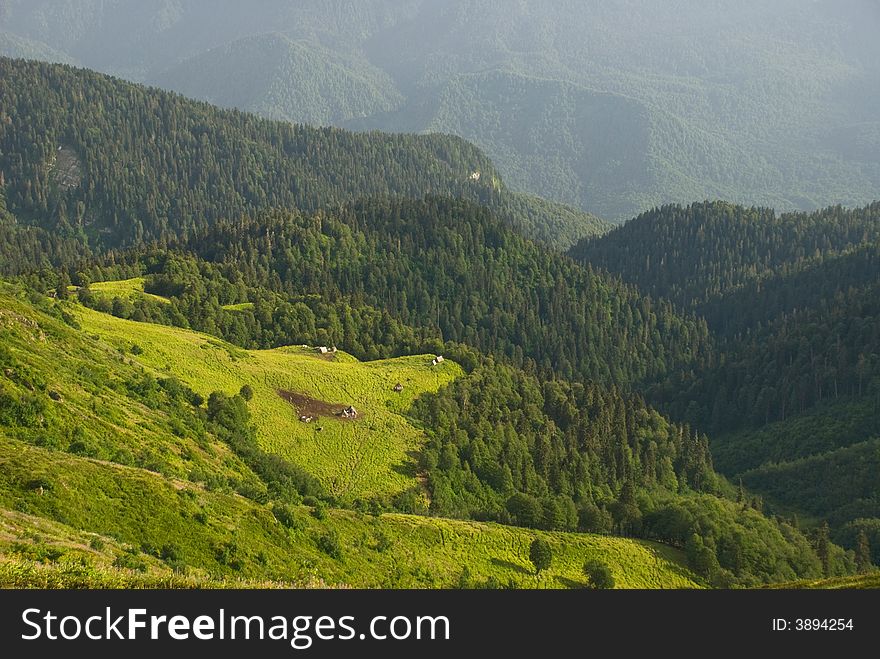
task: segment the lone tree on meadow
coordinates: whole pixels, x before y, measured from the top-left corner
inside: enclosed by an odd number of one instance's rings
[[[615,585],[615,581],[609,567],[604,563],[596,559],[592,559],[586,561],[583,567],[583,573],[587,578],[589,587],[595,589],[613,589]]]
[[[552,562],[552,550],[548,542],[541,538],[537,538],[531,543],[529,557],[535,568],[538,575],[544,570],[549,568]]]

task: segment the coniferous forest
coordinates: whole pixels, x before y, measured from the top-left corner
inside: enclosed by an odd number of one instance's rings
[[[521,587],[496,575],[500,556],[480,575],[391,570],[377,581],[353,557],[362,542],[380,558],[395,555],[398,513],[424,524],[486,522],[520,533],[562,532],[573,547],[582,535],[659,544],[699,586],[736,587],[849,575],[870,570],[880,557],[880,482],[876,478],[880,419],[880,205],[784,214],[722,202],[659,206],[614,229],[587,213],[512,191],[480,149],[457,137],[354,132],[271,121],[66,66],[0,58],[0,366],[0,452],[40,457],[0,477],[0,506],[76,532],[98,532],[115,568],[284,581],[319,565],[340,584]],[[185,526],[143,541],[123,513],[97,518],[42,498],[81,473],[84,493],[100,468],[128,496],[152,496],[159,510],[184,510]],[[209,515],[247,505],[254,523],[231,538],[219,535]],[[298,367],[308,374],[309,392],[283,387]],[[188,483],[170,502],[158,492],[173,481]],[[279,542],[297,564],[273,563]],[[344,442],[357,434],[363,445],[352,459]],[[410,444],[385,446],[396,435],[415,438]],[[369,520],[368,531],[352,531],[352,519]],[[17,548],[16,560],[32,560],[34,550]],[[52,368],[60,354],[68,354],[70,367]]]

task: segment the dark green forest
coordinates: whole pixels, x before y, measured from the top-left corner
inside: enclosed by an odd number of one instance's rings
[[[876,281],[864,271],[877,262],[868,254],[875,208],[790,217],[785,224],[724,203],[655,212],[674,216],[664,232],[680,237],[679,218],[694,213],[724,218],[746,216],[778,251],[766,254],[757,248],[737,261],[738,233],[719,229],[713,241],[729,265],[710,275],[703,264],[685,266],[661,289],[651,289],[638,274],[639,255],[592,261],[587,249],[602,250],[603,240],[584,244],[568,256],[520,234],[526,220],[542,227],[542,202],[511,194],[485,174],[494,170],[479,152],[457,139],[352,134],[269,122],[72,69],[0,60],[0,67],[17,82],[0,90],[0,141],[4,207],[0,207],[0,269],[39,299],[46,293],[128,319],[197,329],[244,347],[333,344],[363,360],[427,352],[444,353],[464,367],[466,376],[418,401],[408,413],[430,438],[418,457],[431,497],[425,509],[414,492],[390,500],[359,501],[361,507],[501,522],[540,529],[577,530],[656,539],[684,549],[691,567],[714,586],[747,585],[855,571],[854,522],[872,530],[874,483],[865,469],[859,479],[831,478],[809,451],[793,456],[774,483],[794,482],[808,473],[811,485],[784,497],[764,481],[775,479],[764,460],[716,473],[711,453],[718,434],[759,431],[840,402],[867,405],[878,392]],[[782,292],[767,304],[763,319],[733,333],[719,332],[700,304],[768,277],[813,277],[826,264],[848,274],[849,287],[808,294],[792,308]],[[214,398],[204,415],[205,420],[278,497],[321,496],[309,475],[262,452],[248,435],[246,410],[236,397]],[[91,290],[92,282],[145,276],[145,290],[170,300],[108,298]],[[834,445],[822,459],[834,465],[862,459],[872,437],[857,437],[850,446]],[[826,502],[864,503],[857,514],[832,519]],[[773,232],[798,234],[803,221],[803,247],[784,248]],[[647,230],[643,251],[663,253],[664,243]],[[818,523],[825,518],[845,550],[829,542]],[[602,239],[612,245],[630,225]],[[684,282],[705,279],[704,292]],[[662,223],[639,219],[649,229]]]
[[[880,490],[875,479],[876,441],[880,431],[880,204],[858,209],[835,207],[812,213],[778,215],[768,209],[747,208],[719,202],[656,208],[601,239],[583,241],[570,251],[574,258],[633,284],[654,296],[672,300],[679,310],[692,312],[708,323],[713,357],[694,369],[682,369],[645,390],[646,397],[673,418],[709,433],[716,466],[732,480],[740,481],[785,513],[832,521],[833,531],[852,545],[855,535],[843,530],[853,523],[868,524],[880,514]]]
[[[453,133],[482,147],[509,186],[621,222],[657,204],[718,198],[788,210],[814,209],[833,204],[863,205],[873,200],[880,181],[877,154],[880,143],[880,54],[876,40],[880,19],[873,0],[747,0],[707,3],[701,0],[604,0],[600,2],[549,2],[545,0],[358,0],[262,0],[256,8],[229,0],[180,0],[150,4],[135,0],[4,0],[0,9],[0,54],[76,64],[126,79],[170,89],[190,97],[276,119],[369,130]]]
[[[333,128],[317,128],[265,120],[238,111],[225,111],[174,95],[72,68],[0,58],[0,74],[6,83],[0,89],[0,161],[7,206],[20,219],[49,230],[55,235],[49,242],[73,237],[96,247],[182,239],[221,219],[234,219],[264,208],[285,207],[313,210],[371,196],[421,197],[429,193],[465,198],[490,206],[508,221],[560,246],[605,226],[596,219],[577,211],[506,191],[488,157],[459,137],[353,133]]]

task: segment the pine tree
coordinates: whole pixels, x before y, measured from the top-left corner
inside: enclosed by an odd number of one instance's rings
[[[868,537],[864,529],[861,529],[858,534],[855,555],[856,565],[858,572],[863,574],[869,572],[872,568],[872,560],[870,547]]]
[[[816,553],[822,565],[823,573],[826,577],[830,575],[830,555],[829,526],[827,521],[824,521],[817,531],[816,540]]]
[[[69,298],[69,292],[68,287],[70,286],[71,282],[70,278],[65,270],[62,270],[59,275],[58,282],[56,289],[56,299],[65,300]]]

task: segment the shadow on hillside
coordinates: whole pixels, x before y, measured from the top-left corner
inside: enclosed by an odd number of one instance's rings
[[[418,453],[414,451],[407,452],[407,454],[410,459],[395,464],[391,467],[393,471],[409,478],[416,478],[418,475]]]
[[[584,582],[577,581],[563,576],[557,575],[555,578],[558,583],[569,589],[583,589],[588,587]]]
[[[521,574],[530,576],[534,576],[534,572],[528,570],[520,565],[502,559],[492,558],[491,563],[496,566],[512,570]]]

